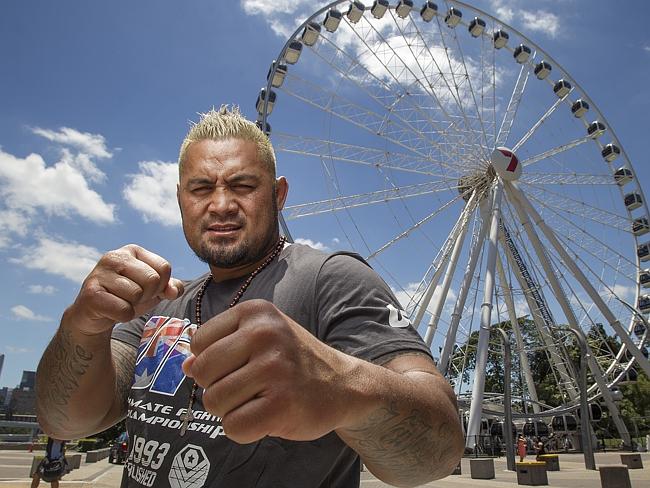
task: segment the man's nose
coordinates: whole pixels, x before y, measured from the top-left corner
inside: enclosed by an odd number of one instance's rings
[[[229,214],[237,211],[237,207],[236,200],[228,189],[221,187],[216,187],[212,193],[208,210],[213,213],[222,214]]]

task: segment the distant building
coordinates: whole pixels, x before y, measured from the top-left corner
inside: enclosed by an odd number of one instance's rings
[[[19,386],[20,389],[23,390],[27,389],[32,390],[35,388],[35,379],[36,371],[23,371],[22,376],[21,382]]]
[[[35,371],[23,371],[21,382],[19,386],[13,390],[9,403],[8,410],[11,415],[36,415]]]
[[[9,410],[12,416],[21,415],[36,415],[36,391],[33,389],[14,389],[11,398],[9,406]]]
[[[4,360],[5,357],[4,354],[0,354],[0,379],[2,376],[2,372]]]

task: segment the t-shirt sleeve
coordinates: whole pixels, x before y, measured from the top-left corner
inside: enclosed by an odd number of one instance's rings
[[[420,352],[430,356],[429,350],[402,310],[400,305],[390,288],[369,265],[359,257],[351,255],[334,255],[327,260],[320,269],[316,285],[316,298],[319,338],[329,345],[343,352],[371,362],[380,363],[388,357],[399,353]]]

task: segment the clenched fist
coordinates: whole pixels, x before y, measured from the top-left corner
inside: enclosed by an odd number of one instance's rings
[[[74,303],[67,312],[73,317],[78,331],[88,335],[93,335],[108,332],[117,322],[126,322],[148,311],[164,299],[172,300],[183,294],[183,285],[181,281],[171,277],[171,265],[163,258],[139,246],[130,244],[116,250],[110,251],[103,255],[95,267],[86,278]]]
[[[183,371],[205,389],[202,399],[205,410],[222,418],[222,425],[229,438],[240,443],[250,443],[268,435],[294,440],[313,440],[349,422],[347,412],[363,410],[356,407],[351,394],[358,384],[355,373],[362,362],[333,349],[320,341],[269,302],[262,300],[248,300],[208,320],[193,336],[191,344],[192,355],[183,364]]]

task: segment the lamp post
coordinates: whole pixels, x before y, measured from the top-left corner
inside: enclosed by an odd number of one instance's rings
[[[516,469],[515,465],[514,442],[512,434],[512,416],[511,393],[511,350],[509,337],[503,329],[499,328],[494,328],[500,335],[504,352],[504,395],[503,399],[504,407],[504,423],[503,430],[505,445],[507,468],[510,472]]]
[[[571,333],[576,337],[580,350],[579,384],[580,398],[580,410],[581,436],[586,469],[591,470],[596,470],[589,421],[589,410],[587,390],[587,373],[588,351],[586,338],[582,330],[576,328],[570,327],[560,329]]]

